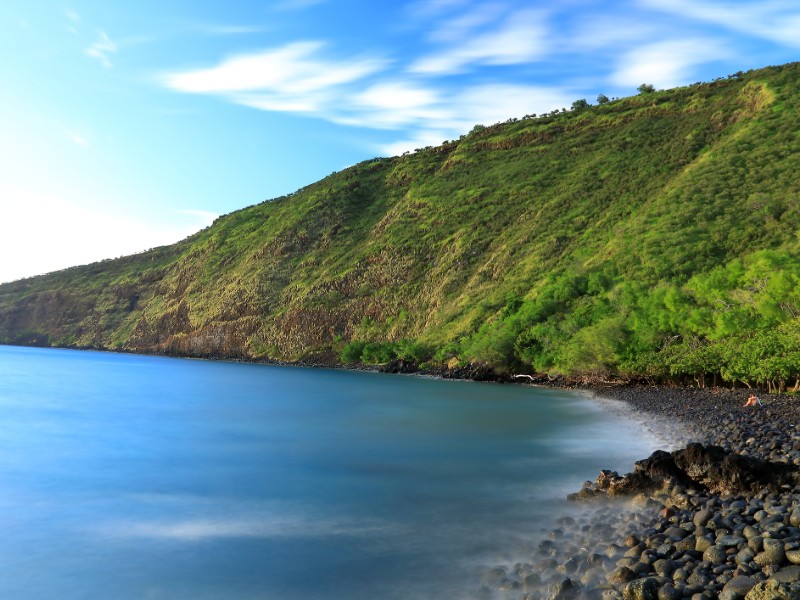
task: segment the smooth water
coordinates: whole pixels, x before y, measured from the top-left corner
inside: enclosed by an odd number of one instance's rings
[[[654,445],[631,424],[578,395],[541,389],[334,370],[291,368],[75,351],[0,347],[0,597],[19,599],[263,599],[294,600],[471,598],[484,570],[524,552],[525,543],[565,507],[564,497],[603,468],[627,470]]]

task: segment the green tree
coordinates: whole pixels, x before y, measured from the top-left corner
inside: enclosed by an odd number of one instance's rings
[[[656,91],[655,87],[651,84],[644,83],[637,87],[637,91],[641,94],[648,94],[653,93]]]
[[[601,93],[597,97],[597,103],[601,105],[606,104],[610,102],[609,98],[605,95]]]
[[[590,105],[588,101],[584,99],[580,99],[573,102],[571,106],[571,111],[581,111],[586,109],[590,107]]]

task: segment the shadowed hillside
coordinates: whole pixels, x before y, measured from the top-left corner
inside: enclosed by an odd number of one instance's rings
[[[475,361],[497,368],[604,377],[611,375],[737,381],[780,387],[794,383],[800,370],[800,260],[798,250],[800,223],[800,65],[793,63],[716,81],[477,128],[460,139],[399,157],[366,161],[281,198],[222,216],[210,227],[177,244],[129,257],[83,266],[0,286],[0,341],[12,343],[101,348],[192,356],[383,363],[395,360],[451,366]]]

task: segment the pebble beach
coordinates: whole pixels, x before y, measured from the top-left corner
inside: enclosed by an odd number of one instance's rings
[[[719,598],[726,600],[800,599],[800,399],[790,396],[760,395],[761,406],[743,407],[748,394],[745,390],[667,388],[618,386],[592,389],[590,396],[635,420],[664,443],[664,449],[637,463],[630,475],[604,471],[570,496],[563,515],[537,539],[531,540],[525,560],[492,568],[484,574],[477,596],[489,599],[550,600],[592,599],[603,600],[701,600]]]

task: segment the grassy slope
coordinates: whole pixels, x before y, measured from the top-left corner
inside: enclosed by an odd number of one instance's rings
[[[213,226],[171,247],[0,286],[0,340],[205,355],[295,358],[332,350],[350,339],[377,340],[417,339],[437,347],[461,339],[463,356],[498,363],[526,356],[518,350],[512,358],[482,353],[480,328],[509,316],[509,301],[534,303],[561,278],[580,278],[580,288],[540,317],[542,322],[557,312],[577,325],[559,328],[566,339],[612,313],[615,293],[623,281],[647,290],[666,282],[678,285],[746,253],[768,248],[796,254],[800,222],[797,147],[800,66],[794,63],[712,83],[633,97],[578,112],[509,122],[475,130],[461,139],[401,157],[363,162],[283,198],[250,207],[220,218]],[[573,313],[602,305],[601,314],[575,321]],[[558,360],[540,361],[541,367],[558,367]]]

